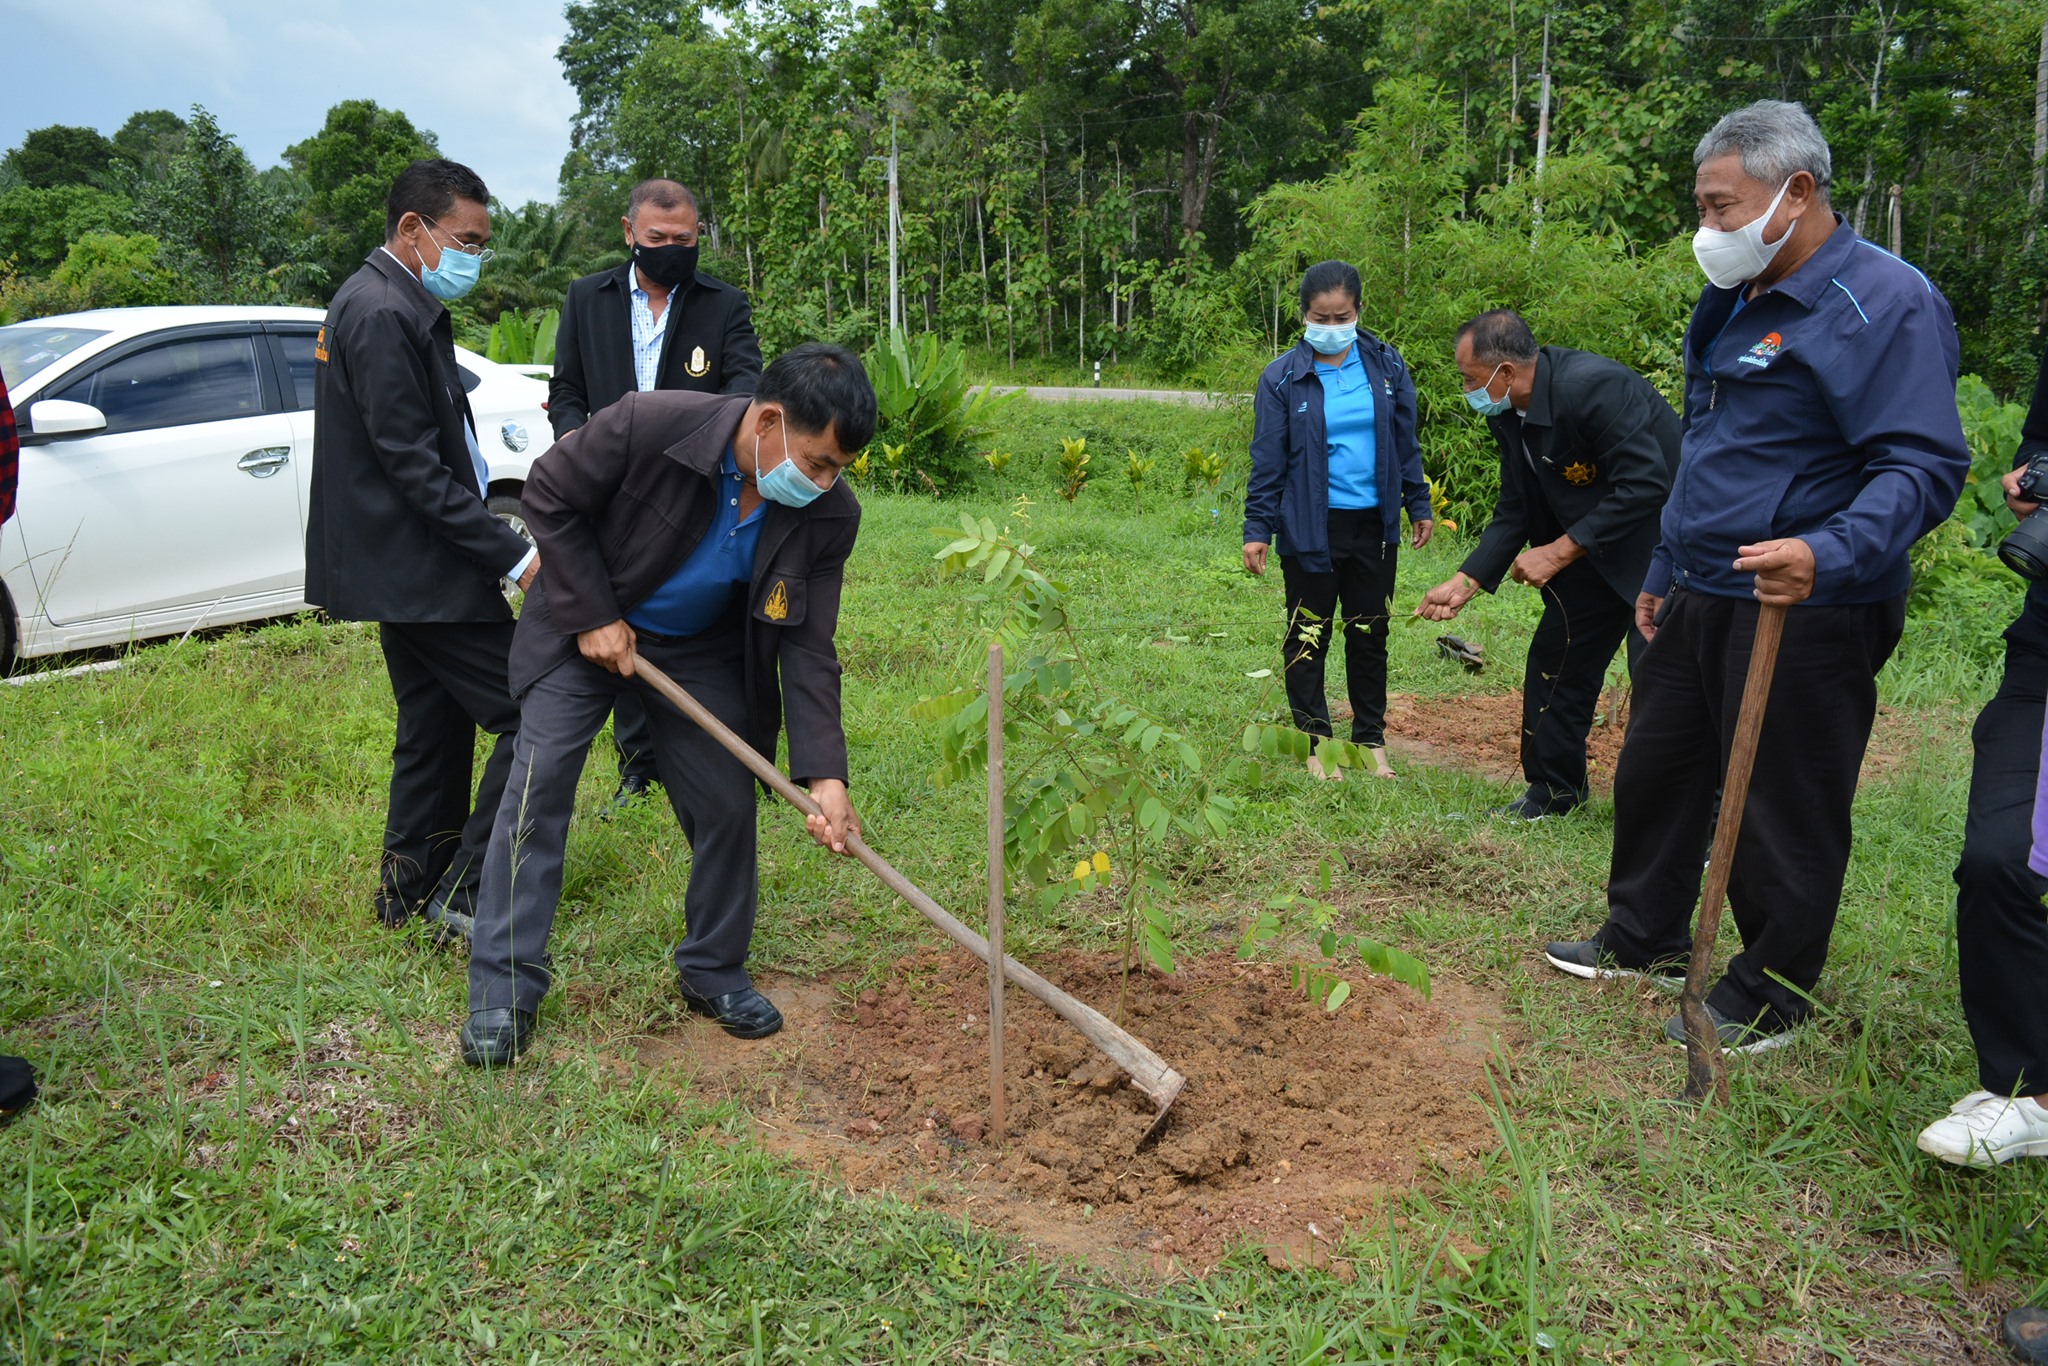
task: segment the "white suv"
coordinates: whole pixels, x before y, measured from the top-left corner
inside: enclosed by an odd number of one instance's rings
[[[15,659],[156,637],[303,611],[304,535],[311,474],[314,343],[323,315],[319,310],[275,307],[170,307],[97,310],[0,327],[0,362],[22,437],[18,513],[0,532],[0,672]],[[531,462],[551,444],[545,383],[459,348],[457,356],[490,472],[490,507],[520,529],[518,496]]]

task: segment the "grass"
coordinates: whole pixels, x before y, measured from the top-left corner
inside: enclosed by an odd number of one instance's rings
[[[36,1059],[48,1099],[0,1135],[0,1361],[694,1361],[698,1362],[1925,1361],[1984,1345],[2000,1311],[2048,1279],[2038,1163],[1980,1175],[1949,1170],[1913,1151],[1916,1130],[1975,1082],[1955,992],[1951,886],[1968,770],[1967,719],[1989,684],[1981,662],[1908,639],[1883,688],[1919,741],[1858,796],[1856,855],[1815,1030],[1800,1045],[1736,1068],[1733,1106],[1703,1117],[1674,1105],[1683,1059],[1658,1039],[1667,997],[1563,982],[1540,964],[1541,939],[1582,933],[1598,918],[1612,806],[1517,831],[1473,819],[1511,789],[1462,772],[1415,768],[1398,784],[1313,785],[1291,771],[1237,788],[1239,823],[1175,888],[1190,927],[1301,886],[1332,856],[1355,926],[1505,998],[1520,1038],[1498,1070],[1501,1151],[1350,1235],[1359,1279],[1273,1272],[1248,1248],[1207,1281],[1159,1287],[1062,1264],[898,1200],[854,1197],[757,1147],[744,1116],[634,1066],[631,1038],[678,1022],[665,966],[688,856],[667,814],[643,805],[610,825],[591,820],[615,778],[602,750],[583,781],[540,1049],[510,1075],[481,1076],[453,1062],[465,991],[459,960],[374,928],[370,900],[388,762],[390,700],[372,632],[303,622],[134,651],[125,670],[0,690],[0,1049]],[[1280,586],[1239,572],[1233,510],[1166,493],[1133,516],[1128,488],[1105,479],[1070,508],[1033,482],[1032,537],[1074,596],[1092,670],[1219,752],[1274,698],[1248,674],[1275,666]],[[873,843],[943,903],[973,912],[983,877],[979,787],[933,790],[934,740],[910,704],[981,667],[960,585],[938,578],[927,528],[967,508],[1002,516],[994,490],[957,505],[871,492],[840,634],[857,792]],[[759,964],[801,972],[876,972],[930,932],[856,868],[806,848],[794,814],[765,807]],[[1394,687],[1437,694],[1510,686],[1514,667],[1471,679],[1435,658],[1428,629],[1400,628],[1393,644]],[[1514,589],[1472,607],[1457,628],[1502,662],[1518,659],[1536,604]],[[1010,937],[1021,957],[1114,934],[1020,899]],[[1401,603],[1456,567],[1460,545],[1403,556]],[[1142,431],[1201,416],[1144,412]]]

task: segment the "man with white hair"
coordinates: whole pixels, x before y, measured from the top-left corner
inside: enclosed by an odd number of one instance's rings
[[[1708,280],[1685,337],[1684,431],[1680,465],[1635,617],[1650,642],[1634,675],[1633,714],[1616,773],[1616,820],[1605,922],[1585,941],[1548,945],[1549,962],[1580,978],[1632,975],[1682,980],[1715,808],[1762,602],[1790,608],[1732,871],[1728,898],[1745,946],[1710,992],[1707,1005],[1725,1050],[1752,1053],[1777,1046],[1810,1014],[1840,900],[1851,843],[1851,806],[1876,706],[1875,678],[1902,634],[1911,543],[1950,514],[1970,463],[1955,400],[1959,346],[1949,305],[1920,271],[1860,238],[1829,206],[1830,151],[1815,121],[1797,104],[1763,100],[1722,118],[1696,147],[1697,259]],[[1683,1045],[1684,1027],[1673,1015],[1664,1033]]]

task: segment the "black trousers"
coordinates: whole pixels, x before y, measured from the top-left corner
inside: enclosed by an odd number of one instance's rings
[[[1872,604],[1792,607],[1788,615],[1731,874],[1728,903],[1745,944],[1707,998],[1724,1016],[1776,1029],[1804,1019],[1825,962],[1851,847],[1851,807],[1876,707],[1876,675],[1898,642],[1904,622],[1904,597]],[[1680,590],[1635,671],[1631,721],[1617,767],[1615,828],[1603,943],[1620,964],[1639,965],[1690,953],[1690,927],[1755,632],[1759,603]]]
[[[393,925],[437,902],[467,914],[473,910],[481,861],[511,762],[512,746],[503,741],[518,729],[519,709],[509,694],[507,666],[514,621],[478,623],[380,623],[380,639],[397,710],[391,783],[377,904],[380,918]],[[471,801],[476,731],[480,729],[498,737]]]
[[[511,769],[485,858],[469,962],[470,1009],[537,1009],[551,982],[548,942],[560,897],[568,830],[579,778],[593,739],[618,699],[634,692],[646,702],[659,776],[693,854],[684,903],[685,936],[673,955],[679,979],[699,996],[717,996],[751,985],[745,966],[758,904],[755,780],[737,758],[636,680],[624,680],[577,655],[537,680],[525,695]],[[732,728],[744,731],[747,712],[743,629],[736,618],[700,636],[674,641],[638,632],[638,650]]]
[[[612,713],[613,739],[618,758],[621,779],[639,778],[644,784],[658,779],[654,745],[648,714],[648,705],[637,691],[627,690],[620,693],[615,700]]]
[[[1543,589],[1544,609],[1531,641],[1525,669],[1520,756],[1524,775],[1533,793],[1561,810],[1588,799],[1586,740],[1608,668],[1617,648],[1626,640],[1632,672],[1645,641],[1633,625],[1634,599],[1623,599],[1589,561],[1580,559],[1555,575]]]
[[[1347,689],[1353,711],[1352,738],[1355,743],[1376,747],[1384,744],[1390,604],[1395,586],[1398,546],[1384,542],[1380,510],[1331,510],[1328,523],[1331,571],[1303,570],[1293,558],[1281,557],[1288,621],[1283,647],[1285,687],[1295,727],[1313,736],[1330,737],[1333,733],[1325,689],[1325,661],[1340,611],[1345,640]]]
[[[2042,902],[2048,881],[2027,866],[2048,684],[2048,656],[2019,643],[2010,643],[2000,689],[1978,717],[1973,732],[1974,754],[1962,855],[1957,870],[1957,940],[1962,1004],[1978,1057],[1980,1086],[1993,1093],[2033,1095],[2048,1092],[2048,923]]]

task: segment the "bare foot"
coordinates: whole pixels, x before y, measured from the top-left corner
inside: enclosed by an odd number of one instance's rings
[[[1307,768],[1311,776],[1320,781],[1340,782],[1344,780],[1342,769],[1333,764],[1326,769],[1319,756],[1311,756],[1307,761]]]
[[[1376,768],[1376,777],[1391,779],[1398,776],[1388,762],[1384,747],[1367,747],[1368,752],[1373,758]]]

